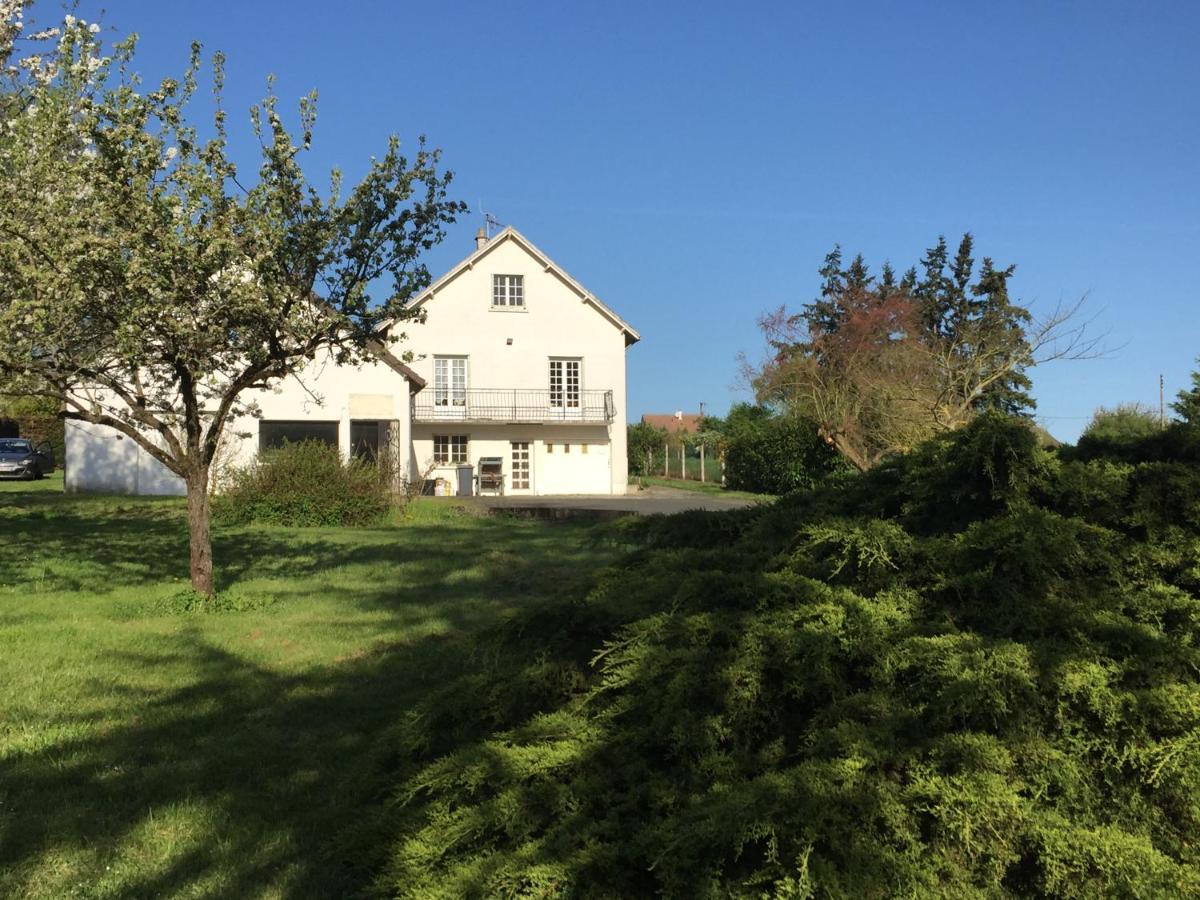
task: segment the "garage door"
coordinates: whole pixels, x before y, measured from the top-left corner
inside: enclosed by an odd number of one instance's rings
[[[534,478],[535,492],[539,494],[611,494],[610,443],[586,443],[545,441],[539,461],[540,465],[535,467]]]

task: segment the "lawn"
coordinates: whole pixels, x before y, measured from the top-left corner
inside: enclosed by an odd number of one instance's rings
[[[727,490],[718,482],[703,482],[656,476],[635,476],[630,479],[631,484],[637,484],[648,487],[667,487],[734,499],[742,499],[758,501],[770,501],[776,499],[773,495],[763,494],[741,491]]]
[[[44,897],[191,896],[334,897],[356,892],[374,875],[377,815],[387,800],[388,775],[403,762],[379,737],[431,686],[451,677],[472,654],[473,636],[508,619],[533,599],[579,594],[612,554],[582,526],[475,517],[453,505],[424,500],[394,525],[368,529],[217,528],[218,604],[199,611],[186,589],[187,547],[182,505],[177,499],[72,497],[62,495],[60,479],[31,484],[0,483],[0,834],[0,896]]]

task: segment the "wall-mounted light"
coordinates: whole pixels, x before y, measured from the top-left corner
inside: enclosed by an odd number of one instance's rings
[[[513,345],[513,340],[511,337],[506,339],[506,344],[509,346]]]

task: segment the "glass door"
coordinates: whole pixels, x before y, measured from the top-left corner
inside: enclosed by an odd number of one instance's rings
[[[467,401],[467,357],[434,357],[434,401],[440,417],[464,417]]]
[[[563,416],[578,415],[581,410],[581,359],[551,359],[549,373],[549,401],[552,409],[560,412]]]
[[[511,488],[515,491],[526,491],[531,489],[531,463],[530,442],[511,442]]]

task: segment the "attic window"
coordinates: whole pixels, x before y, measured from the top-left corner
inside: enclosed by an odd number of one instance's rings
[[[500,308],[513,307],[522,308],[524,304],[523,275],[493,275],[493,299],[492,304],[493,308]]]

